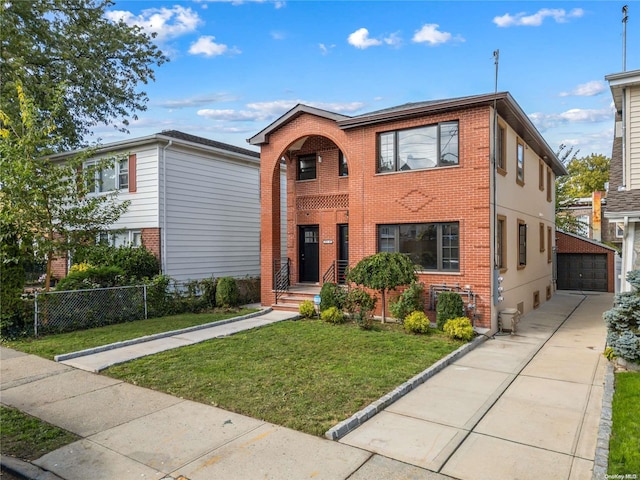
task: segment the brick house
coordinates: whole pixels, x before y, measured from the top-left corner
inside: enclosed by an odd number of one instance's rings
[[[159,259],[162,272],[177,280],[189,280],[225,276],[258,276],[260,272],[259,243],[260,214],[259,191],[259,153],[250,150],[173,130],[102,145],[87,165],[101,158],[112,157],[117,159],[112,170],[97,172],[94,195],[118,189],[118,199],[131,201],[128,211],[99,239],[114,245],[143,245]],[[54,275],[59,279],[67,274],[69,263],[66,258],[54,261]],[[51,156],[52,161],[62,162],[75,153],[70,152]]]
[[[352,117],[299,104],[247,141],[261,147],[261,254],[262,304],[269,305],[278,302],[277,290],[291,290],[300,284],[320,286],[324,281],[340,281],[344,265],[355,265],[359,260],[380,251],[398,251],[409,254],[418,266],[420,281],[424,282],[432,309],[437,291],[452,290],[461,292],[475,327],[496,330],[499,310],[517,307],[523,314],[547,300],[554,292],[553,258],[555,222],[554,207],[554,184],[556,175],[567,174],[555,154],[508,92],[459,98],[413,103]],[[286,196],[278,174],[283,163],[287,166]],[[287,272],[284,282],[278,273]]]
[[[615,122],[615,130],[610,167],[608,202],[604,215],[610,222],[616,223],[621,235],[621,255],[622,259],[621,280],[621,292],[631,291],[632,287],[626,280],[627,273],[640,268],[640,69],[608,75],[605,78],[609,83],[616,111]]]

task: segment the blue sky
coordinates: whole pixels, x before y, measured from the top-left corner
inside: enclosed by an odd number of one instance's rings
[[[555,151],[560,144],[576,147],[582,157],[594,153],[610,156],[614,122],[611,94],[604,75],[623,71],[622,6],[629,4],[626,70],[640,69],[640,2],[594,1],[304,1],[235,1],[215,0],[171,1],[167,0],[117,1],[107,14],[157,33],[156,42],[171,60],[156,69],[156,82],[142,86],[149,96],[148,109],[132,122],[129,136],[103,126],[95,131],[103,143],[174,129],[255,150],[245,141],[299,102],[348,115],[356,115],[405,103],[487,93],[495,89],[495,66],[493,51],[499,50],[498,91],[509,91]]]

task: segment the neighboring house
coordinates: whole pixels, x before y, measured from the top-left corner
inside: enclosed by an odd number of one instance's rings
[[[556,234],[557,254],[557,285],[560,290],[577,290],[600,291],[614,293],[616,289],[616,278],[615,274],[617,251],[613,248],[598,241],[579,235],[558,230]]]
[[[259,234],[260,228],[259,153],[245,149],[177,131],[165,131],[154,135],[106,144],[97,149],[96,159],[116,156],[115,168],[96,173],[95,194],[119,189],[118,199],[132,201],[127,211],[100,239],[116,245],[143,245],[159,258],[163,273],[177,280],[198,279],[225,276],[258,276],[260,272]],[[67,261],[57,262],[55,274],[59,277],[66,275]],[[52,160],[61,161],[72,156],[73,152],[53,156]]]
[[[621,255],[622,259],[621,280],[621,292],[629,291],[633,288],[626,280],[627,273],[640,268],[640,69],[605,76],[610,86],[616,111],[615,130],[610,167],[608,203],[604,216],[611,222],[616,222],[621,230],[622,238]]]
[[[575,233],[583,237],[593,240],[609,244],[619,249],[621,248],[622,232],[621,225],[614,222],[610,222],[603,214],[607,205],[607,192],[595,191],[590,197],[586,197],[574,199],[571,203],[565,205],[560,209],[567,212],[578,220],[580,229]]]
[[[497,330],[498,311],[517,308],[524,314],[551,297],[554,291],[553,256],[555,233],[554,191],[555,177],[567,173],[560,161],[509,93],[499,93],[408,104],[353,117],[299,104],[247,141],[261,148],[262,225],[261,230],[262,304],[270,305],[298,285],[316,285],[342,279],[343,268],[379,251],[407,252],[419,267],[419,279],[425,284],[432,309],[439,290],[461,291],[475,327]],[[280,239],[282,189],[286,188],[286,242]],[[288,166],[286,187],[279,182],[277,172],[282,161]]]

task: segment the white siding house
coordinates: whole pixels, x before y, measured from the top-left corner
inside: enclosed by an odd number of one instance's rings
[[[190,280],[226,276],[260,276],[260,228],[259,153],[246,149],[175,131],[166,131],[150,136],[106,144],[98,149],[96,159],[115,156],[125,159],[115,168],[116,188],[121,187],[118,199],[131,201],[129,209],[113,227],[114,234],[106,236],[115,244],[130,243],[143,244],[159,258],[163,273],[177,280]],[[54,160],[62,161],[72,154],[59,154]]]

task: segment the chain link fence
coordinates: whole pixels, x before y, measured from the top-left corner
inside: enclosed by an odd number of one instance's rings
[[[145,319],[148,315],[147,298],[147,285],[79,290],[42,292],[35,295],[34,333],[36,337],[41,334],[57,333],[90,328],[135,320]]]

